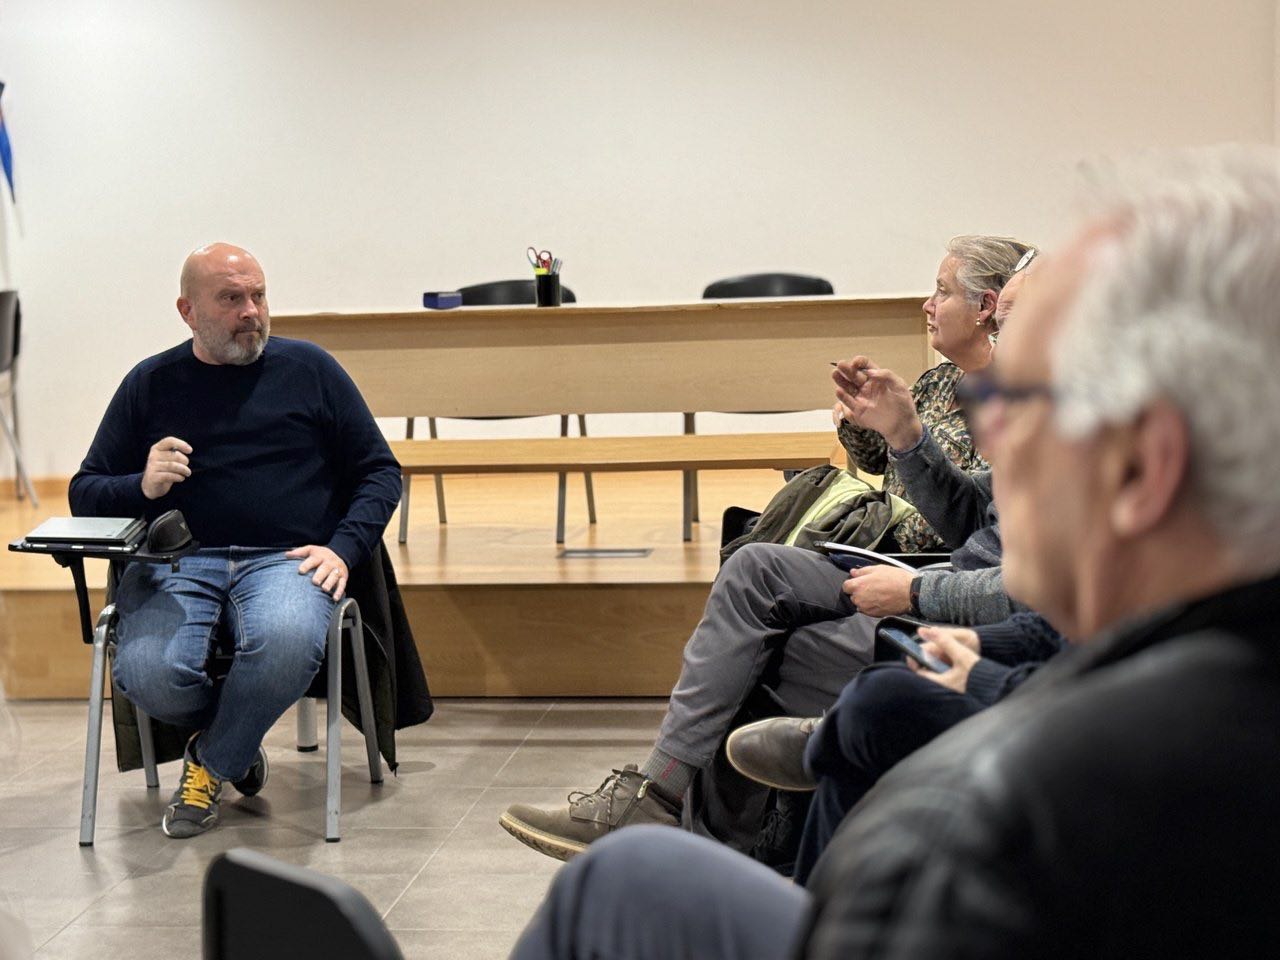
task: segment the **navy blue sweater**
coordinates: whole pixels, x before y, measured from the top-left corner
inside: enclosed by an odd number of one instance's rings
[[[980,640],[981,657],[974,665],[967,679],[966,692],[987,705],[997,702],[1030,677],[1045,662],[1065,648],[1067,641],[1049,622],[1034,612],[1025,611],[1014,614],[1005,621],[975,628]]]
[[[260,359],[247,366],[205,364],[194,356],[191,340],[139,363],[123,380],[111,401],[87,455],[70,485],[69,498],[73,515],[152,517],[171,509],[181,510],[200,545],[292,548],[308,544],[327,545],[353,569],[371,554],[397,504],[401,490],[400,469],[358,390],[341,366],[321,348],[306,342],[271,337]],[[189,442],[191,476],[154,501],[143,497],[141,480],[150,447],[169,435]]]

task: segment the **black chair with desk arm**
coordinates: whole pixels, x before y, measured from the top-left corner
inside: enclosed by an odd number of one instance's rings
[[[504,280],[461,287],[462,306],[502,306],[535,304],[534,280]],[[411,476],[407,475],[403,477],[403,488],[398,542],[402,544],[407,542]],[[567,475],[561,472],[558,476],[558,530],[562,530],[567,496]],[[592,477],[591,472],[584,472],[584,476],[589,523],[595,524],[597,520]],[[439,523],[447,523],[443,478],[440,474],[434,476]],[[568,437],[570,414],[560,414],[560,437]],[[562,287],[562,303],[575,303],[577,298],[570,288]],[[579,436],[588,436],[585,414],[577,414]],[[429,439],[437,439],[437,418],[428,416]],[[416,417],[408,417],[406,423],[406,439],[413,439]],[[504,417],[478,417],[469,419],[515,419]]]
[[[742,275],[715,281],[704,288],[702,299],[721,299],[775,297],[830,296],[834,294],[833,284],[822,278],[808,275],[780,272]],[[699,521],[698,475],[696,471],[687,471],[684,476],[684,496],[687,504],[686,509],[695,523]],[[686,411],[683,415],[683,433],[696,434],[696,412]],[[767,413],[788,412],[784,411],[758,411]],[[757,411],[730,411],[746,413],[757,413]]]
[[[299,866],[288,864],[253,850],[239,848],[220,855],[211,862],[204,880],[202,926],[203,960],[385,960],[403,960],[400,949],[369,901],[345,882]]]

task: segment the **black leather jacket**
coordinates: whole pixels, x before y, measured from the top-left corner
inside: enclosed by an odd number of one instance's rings
[[[1123,627],[1058,657],[1008,699],[954,729],[897,766],[847,818],[817,866],[809,884],[814,903],[797,955],[805,958],[1116,957],[1256,957],[1280,955],[1280,580],[1246,585]]]

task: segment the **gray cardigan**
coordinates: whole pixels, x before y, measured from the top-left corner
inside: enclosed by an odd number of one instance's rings
[[[927,570],[922,572],[918,604],[922,617],[936,622],[966,625],[994,624],[1027,607],[1012,601],[1004,591],[1000,565],[1002,551],[996,511],[993,503],[990,471],[964,473],[948,458],[926,429],[920,442],[908,451],[890,454],[911,501],[952,549],[950,570]]]

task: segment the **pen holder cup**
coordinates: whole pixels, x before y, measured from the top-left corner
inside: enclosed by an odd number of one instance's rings
[[[535,302],[538,307],[549,307],[560,306],[562,302],[562,290],[559,274],[548,273],[535,275]]]

